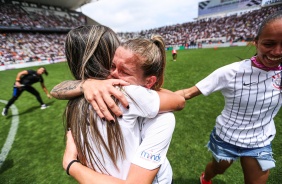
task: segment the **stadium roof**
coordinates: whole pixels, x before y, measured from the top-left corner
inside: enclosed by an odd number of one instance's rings
[[[90,3],[92,1],[96,1],[94,0],[17,0],[19,1],[35,3],[43,4],[48,5],[58,6],[61,7],[74,10],[85,4]]]

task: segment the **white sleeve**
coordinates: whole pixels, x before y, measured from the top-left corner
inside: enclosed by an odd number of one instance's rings
[[[141,132],[142,140],[141,144],[138,148],[131,162],[136,165],[149,170],[155,169],[159,167],[164,163],[169,146],[175,126],[175,116],[171,111],[166,113],[158,114],[155,118],[151,119],[145,118],[142,124],[143,126]]]
[[[236,66],[238,62],[237,63],[233,63],[222,67],[216,70],[196,84],[196,86],[201,92],[204,96],[207,96],[212,93],[216,91],[218,91],[222,89],[227,85],[229,81],[231,81],[234,76],[234,74],[236,71]]]
[[[145,88],[141,86],[131,85],[127,86],[124,86],[123,90],[124,89],[126,96],[130,99],[128,100],[129,104],[129,109],[132,116],[144,117],[148,118],[152,118],[156,116],[158,114],[160,106],[160,99],[158,94],[156,91]]]

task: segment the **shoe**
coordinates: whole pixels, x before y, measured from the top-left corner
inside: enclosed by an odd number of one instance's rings
[[[3,108],[2,115],[3,116],[7,116],[8,112],[8,109],[7,108]]]
[[[45,104],[43,104],[42,106],[41,104],[41,109],[47,109],[45,108],[50,107]]]
[[[204,178],[204,172],[203,172],[200,177],[200,184],[212,184],[212,183],[211,179],[210,181],[206,181]]]

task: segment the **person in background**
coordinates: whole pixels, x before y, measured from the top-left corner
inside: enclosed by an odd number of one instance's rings
[[[83,26],[70,31],[66,40],[66,54],[69,67],[76,80],[82,80],[78,86],[74,80],[76,88],[67,88],[57,85],[50,93],[55,97],[62,97],[66,98],[64,91],[72,90],[76,90],[84,92],[88,85],[87,81],[90,79],[120,78],[132,84],[136,84],[139,86],[132,85],[121,87],[122,94],[126,96],[129,106],[124,107],[119,104],[118,107],[122,109],[123,114],[117,117],[111,114],[115,118],[107,122],[104,117],[99,118],[88,102],[81,96],[71,99],[68,104],[65,112],[67,127],[72,130],[67,132],[69,142],[70,138],[78,151],[70,154],[64,153],[72,156],[64,156],[63,165],[67,172],[80,182],[87,181],[99,183],[104,182],[109,183],[112,181],[126,182],[139,181],[142,179],[144,183],[161,183],[172,183],[172,173],[170,165],[166,157],[166,153],[174,130],[175,120],[172,113],[164,113],[157,115],[159,111],[162,112],[172,109],[177,110],[184,107],[185,99],[180,96],[166,90],[162,89],[165,60],[164,41],[158,36],[154,36],[151,40],[141,39],[136,39],[123,43],[117,50],[113,59],[115,49],[119,43],[115,33],[108,28],[103,26]],[[173,103],[165,101],[170,98],[174,99]],[[147,159],[148,153],[156,155]],[[104,180],[106,176],[99,173],[107,174],[109,180]],[[148,90],[151,88],[159,91]],[[137,118],[140,118],[140,125]],[[142,141],[140,146],[140,137]],[[117,83],[122,83],[122,80]],[[101,181],[98,176],[101,176]],[[114,81],[111,79],[107,81]]]
[[[270,169],[275,167],[275,162],[271,145],[276,133],[274,119],[282,105],[282,86],[281,82],[282,58],[282,11],[277,11],[265,19],[261,24],[255,38],[256,53],[253,57],[221,67],[199,82],[193,87],[177,91],[178,95],[183,95],[187,100],[201,94],[206,96],[216,91],[220,91],[224,97],[225,101],[224,109],[216,119],[216,124],[210,135],[210,139],[207,146],[212,153],[213,157],[212,161],[207,164],[205,169],[200,178],[200,184],[211,184],[214,177],[219,174],[223,174],[232,164],[236,160],[240,157],[240,162],[243,170],[244,178],[246,184],[265,184],[268,179]]]
[[[41,109],[43,109],[47,108],[47,105],[43,102],[39,92],[33,87],[32,86],[34,83],[39,82],[41,83],[41,86],[48,98],[52,98],[44,84],[44,80],[42,76],[42,74],[48,75],[48,73],[45,67],[41,67],[36,70],[24,70],[18,73],[14,84],[12,98],[11,98],[3,109],[2,114],[3,116],[7,116],[8,114],[9,107],[19,98],[22,93],[22,92],[26,91],[30,93],[35,96],[37,100],[40,104],[41,105]]]
[[[172,54],[173,61],[176,61],[177,57],[177,50],[174,48],[173,47]]]

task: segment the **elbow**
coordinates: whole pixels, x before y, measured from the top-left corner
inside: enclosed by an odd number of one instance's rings
[[[57,99],[60,99],[57,92],[56,92],[52,90],[51,89],[50,94],[51,96]]]
[[[55,97],[55,93],[51,90],[50,92],[51,96]]]
[[[179,103],[177,108],[176,111],[178,111],[182,110],[185,106],[186,102],[185,98],[181,97],[180,103]]]

